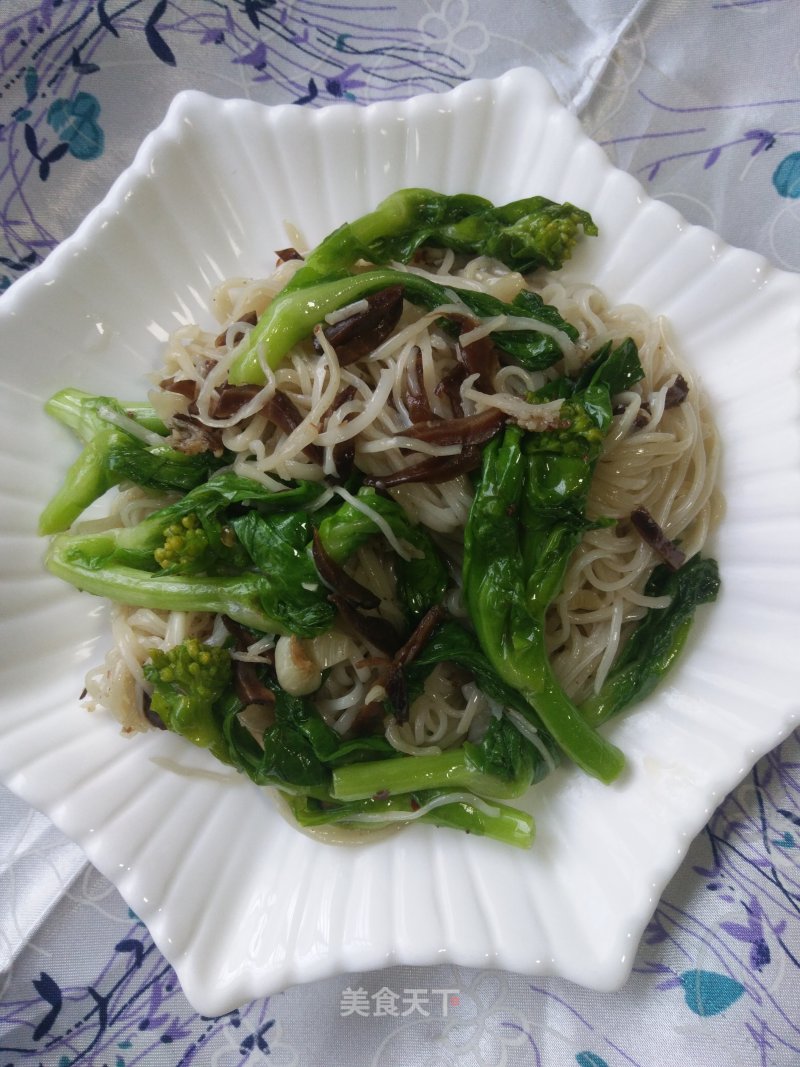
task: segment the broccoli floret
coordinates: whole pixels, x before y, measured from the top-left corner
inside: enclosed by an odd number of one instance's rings
[[[565,399],[559,411],[560,428],[537,433],[530,446],[530,451],[552,455],[577,458],[581,462],[595,459],[602,446],[611,412],[607,391],[593,399],[583,394],[575,400]]]
[[[214,714],[214,706],[232,685],[232,665],[229,653],[224,647],[207,645],[194,638],[190,638],[169,650],[153,649],[149,661],[143,668],[145,676],[152,685],[151,710],[158,715],[168,729],[185,737],[196,745],[209,749],[221,761],[230,762],[227,746],[220,726]]]
[[[209,538],[195,513],[184,516],[166,526],[163,532],[163,544],[155,549],[154,558],[161,568],[172,573],[188,573],[195,572],[202,567],[209,550]]]
[[[472,214],[435,232],[430,239],[430,243],[440,242],[446,247],[470,254],[483,254],[495,257],[513,269],[526,273],[543,266],[557,271],[570,256],[582,231],[588,235],[597,235],[597,229],[588,213],[568,203],[557,203],[542,197],[533,197]]]

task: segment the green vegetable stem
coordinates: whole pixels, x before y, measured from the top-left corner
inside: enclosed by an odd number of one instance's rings
[[[453,293],[423,278],[387,269],[351,275],[352,268],[361,260],[379,265],[409,261],[417,249],[426,243],[470,254],[495,256],[514,270],[529,271],[544,264],[556,270],[570,254],[580,232],[598,233],[589,215],[569,204],[557,204],[542,197],[531,197],[497,208],[484,198],[463,194],[449,196],[424,189],[404,189],[390,196],[372,212],[334,231],[319,244],[242,342],[229,371],[229,380],[235,384],[264,382],[261,352],[271,368],[278,366],[291,347],[307,335],[330,312],[392,284],[402,284],[407,298],[432,308],[453,300]],[[561,353],[553,339],[540,334],[526,340],[517,334],[508,341],[541,367],[554,363]],[[575,331],[551,308],[542,310],[541,300],[523,298],[510,307],[497,300],[493,303],[516,314],[555,324],[571,337]],[[479,314],[498,313],[497,306],[491,312],[492,297],[472,298],[459,289],[459,299]],[[494,339],[503,344],[501,334]]]
[[[467,742],[457,748],[436,754],[407,756],[389,761],[363,762],[346,765],[333,772],[333,796],[341,800],[360,800],[375,796],[396,795],[434,788],[465,789],[482,797],[504,799],[520,797],[533,782],[537,751],[505,718],[492,719],[484,738],[478,744]]]
[[[153,435],[165,435],[167,431],[148,404],[123,404],[111,397],[96,396],[71,387],[54,395],[45,406],[48,413],[73,430],[84,444],[84,449],[68,471],[64,482],[39,517],[39,534],[48,535],[64,531],[97,499],[109,489],[123,481],[130,481],[143,487],[162,491],[171,490],[185,491],[200,484],[223,462],[209,453],[189,455],[153,441],[148,441],[120,427],[117,423],[127,420]]]
[[[309,827],[337,824],[349,829],[378,830],[405,822],[417,821],[458,830],[477,836],[485,836],[514,847],[529,849],[534,842],[535,826],[533,818],[526,812],[501,803],[467,799],[462,792],[455,794],[442,790],[421,790],[397,796],[373,798],[351,802],[324,801],[308,796],[291,796],[287,798],[293,814],[299,825]],[[432,802],[438,802],[437,806],[416,814]]]

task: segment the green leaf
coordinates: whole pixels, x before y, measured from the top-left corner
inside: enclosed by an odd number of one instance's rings
[[[581,712],[588,723],[599,724],[648,695],[675,662],[686,641],[697,607],[715,601],[720,587],[719,569],[715,560],[695,555],[676,572],[664,565],[655,569],[645,589],[647,596],[671,596],[670,606],[660,609],[650,609],[630,636],[600,691],[581,705]]]
[[[307,544],[311,536],[308,515],[303,512],[265,516],[250,510],[245,515],[231,519],[231,524],[239,540],[258,569],[266,578],[262,592],[262,603],[266,612],[282,623],[285,630],[300,637],[313,637],[331,628],[336,613],[327,599],[327,593],[307,552]]]
[[[398,556],[395,562],[398,595],[413,620],[420,617],[431,607],[441,602],[449,583],[449,575],[442,557],[425,528],[412,523],[400,505],[393,500],[379,495],[371,487],[358,490],[357,499],[385,520],[400,543],[405,543],[411,550],[411,558],[407,559]],[[366,541],[382,532],[372,517],[346,501],[337,511],[327,516],[320,524],[318,530],[324,549],[337,563],[342,564]]]

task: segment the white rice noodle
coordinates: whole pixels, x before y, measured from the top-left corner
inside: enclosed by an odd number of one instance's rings
[[[529,722],[520,712],[512,708],[507,708],[504,713],[517,729],[537,750],[542,757],[549,771],[554,770],[556,766],[553,756],[534,725]]]
[[[100,406],[99,413],[104,420],[116,426],[132,436],[153,447],[164,447],[165,439],[160,435],[148,429],[137,422],[133,418],[116,411],[112,407]]]
[[[325,317],[325,322],[329,325],[334,325],[352,316],[363,313],[369,309],[369,303],[365,297],[341,308],[329,313]]]
[[[411,545],[397,538],[386,519],[362,500],[352,494],[342,486],[333,487],[335,493],[340,496],[356,510],[368,517],[376,526],[396,553],[402,558],[407,561],[418,556],[419,552]]]

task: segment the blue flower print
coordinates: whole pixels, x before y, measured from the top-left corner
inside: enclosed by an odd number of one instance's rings
[[[608,1067],[607,1062],[598,1055],[592,1052],[585,1051],[577,1054],[575,1059],[579,1067]]]
[[[104,146],[104,132],[96,120],[100,111],[100,105],[96,97],[89,93],[79,92],[72,100],[61,98],[53,102],[48,111],[47,120],[50,125],[67,145],[72,156],[83,161],[95,159],[102,154]]]
[[[781,196],[794,199],[800,197],[800,152],[795,152],[786,156],[778,165],[773,174],[773,183],[777,191]]]
[[[721,1013],[731,1006],[745,991],[740,983],[723,974],[701,970],[689,970],[679,976],[687,1005],[694,1013],[702,1017],[707,1017]]]

